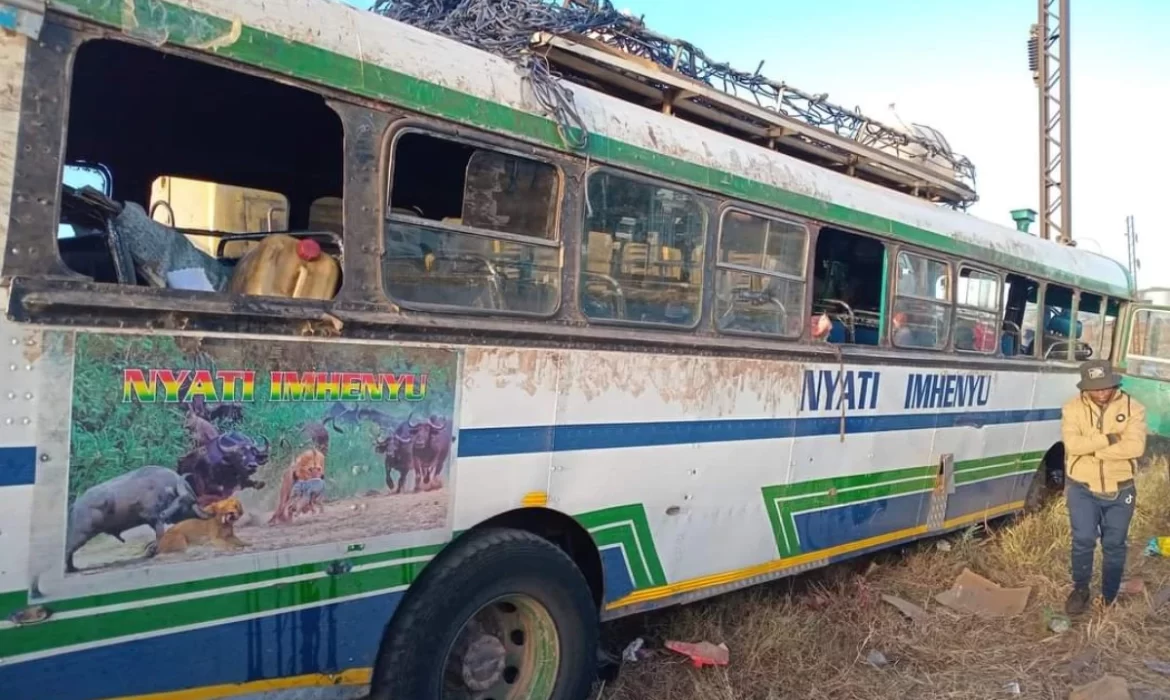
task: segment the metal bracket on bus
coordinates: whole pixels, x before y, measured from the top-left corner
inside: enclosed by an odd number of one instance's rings
[[[941,454],[940,464],[946,495],[954,495],[956,488],[954,473],[954,457],[952,453]]]
[[[0,30],[16,32],[34,39],[38,38],[43,24],[47,4],[45,0],[0,0]]]

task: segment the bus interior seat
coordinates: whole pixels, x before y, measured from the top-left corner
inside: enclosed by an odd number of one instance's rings
[[[1071,313],[1069,309],[1064,309],[1050,317],[1046,325],[1046,329],[1049,335],[1065,338],[1069,338],[1073,326],[1071,318]],[[1083,323],[1078,320],[1075,325],[1076,340],[1082,337],[1083,330]]]

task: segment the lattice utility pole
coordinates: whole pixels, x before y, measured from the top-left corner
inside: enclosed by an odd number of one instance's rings
[[[1040,238],[1055,238],[1062,244],[1072,244],[1071,184],[1071,119],[1069,40],[1069,0],[1038,0],[1038,23],[1032,26],[1029,42],[1029,62],[1039,95]]]
[[[1134,218],[1132,215],[1126,216],[1126,229],[1125,236],[1127,240],[1128,265],[1131,277],[1131,281],[1135,290],[1139,289],[1137,279],[1138,272],[1140,269],[1140,260],[1137,253],[1137,246],[1138,238]]]

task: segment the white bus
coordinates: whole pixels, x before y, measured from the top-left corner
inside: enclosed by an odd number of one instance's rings
[[[0,680],[5,699],[212,698],[305,686],[370,686],[371,698],[583,699],[590,688],[600,621],[719,594],[1018,511],[1060,482],[1059,406],[1074,390],[1079,358],[1123,359],[1131,294],[1126,270],[1100,255],[1050,243],[580,85],[570,86],[589,139],[583,151],[566,146],[554,122],[536,107],[513,63],[430,33],[326,0],[53,0],[43,3],[0,1],[0,352]],[[341,286],[321,299],[235,294],[239,258],[261,248],[308,276],[340,260]],[[1170,353],[1153,345],[1142,355],[1156,364]]]

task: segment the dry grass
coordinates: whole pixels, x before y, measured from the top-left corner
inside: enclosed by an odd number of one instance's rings
[[[1170,559],[1143,557],[1142,552],[1151,535],[1170,535],[1170,488],[1165,467],[1157,467],[1138,475],[1138,509],[1132,524],[1127,576],[1143,578],[1147,591],[1107,611],[1097,606],[1061,635],[1047,629],[1046,611],[1061,612],[1070,587],[1068,580],[1069,527],[1064,499],[1058,499],[1038,514],[949,536],[951,551],[941,551],[932,540],[858,562],[839,565],[808,576],[759,587],[710,601],[617,622],[607,629],[609,648],[617,651],[638,635],[656,650],[646,660],[624,666],[618,679],[600,692],[604,700],[776,700],[824,698],[847,700],[916,699],[1067,698],[1071,688],[1110,673],[1127,678],[1136,698],[1170,698],[1170,679],[1145,667],[1144,659],[1170,661],[1170,604],[1151,609],[1151,599],[1170,582]],[[946,589],[964,566],[1005,586],[1029,586],[1033,589],[1025,613],[1014,619],[984,620],[955,613],[934,602],[934,595]],[[693,669],[684,658],[659,649],[664,639],[725,642],[731,650],[730,667]],[[914,624],[881,599],[882,594],[897,595],[928,610],[929,621]],[[871,649],[884,653],[890,665],[878,669],[865,661]],[[1018,695],[1007,684],[1019,683]]]

